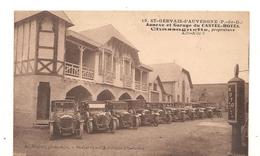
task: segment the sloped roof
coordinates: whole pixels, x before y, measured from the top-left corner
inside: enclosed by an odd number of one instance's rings
[[[78,39],[82,41],[90,44],[94,46],[99,47],[101,46],[101,44],[96,42],[91,39],[90,39],[87,37],[80,34],[76,32],[71,30],[67,30],[66,32],[66,36],[70,36]]]
[[[137,67],[140,68],[144,69],[150,72],[154,70],[149,66],[145,64],[141,63],[139,63],[141,64]]]
[[[149,75],[149,81],[148,79],[149,83],[153,83],[157,78],[158,82],[158,83],[163,93],[166,93],[164,88],[162,84],[162,82],[159,75],[155,72],[150,72]]]
[[[185,73],[187,75],[191,88],[193,87],[192,84],[191,78],[189,72],[185,69],[178,65],[174,63],[165,63],[161,64],[156,64],[148,65],[152,67],[154,72],[159,75],[163,83],[164,82],[169,82],[178,81],[178,78],[182,75],[180,74]]]
[[[115,29],[113,25],[109,24],[104,26],[92,29],[81,31],[79,33],[88,37],[102,44],[106,44],[110,39],[114,37],[123,42],[137,51],[138,51],[133,44],[132,44],[116,29]]]
[[[66,12],[60,11],[15,11],[14,16],[14,21],[15,23],[31,17],[34,16],[38,15],[42,13],[46,13],[47,12],[57,17],[58,17],[63,20],[67,22],[68,26],[73,26],[73,24],[69,17],[64,13]]]

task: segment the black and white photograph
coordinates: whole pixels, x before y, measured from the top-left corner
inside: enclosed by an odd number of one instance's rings
[[[249,78],[249,12],[245,11],[79,11],[67,10],[63,11],[47,10],[22,11],[14,10],[13,67],[13,156],[167,156],[248,156],[248,150]]]

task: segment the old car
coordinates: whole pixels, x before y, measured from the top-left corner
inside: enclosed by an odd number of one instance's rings
[[[159,103],[155,102],[151,103],[152,102],[148,103],[147,102],[147,107],[151,109],[154,112],[159,114],[159,123],[171,123],[172,121],[172,116],[166,109],[166,104],[164,103]]]
[[[197,115],[199,119],[201,119],[205,117],[205,108],[200,107],[196,109],[196,115]]]
[[[222,113],[221,108],[216,108],[214,111],[214,112],[218,118],[222,118]]]
[[[85,130],[89,133],[91,133],[95,131],[107,131],[114,132],[116,129],[116,118],[109,112],[107,104],[105,101],[82,101],[80,105],[81,105],[80,111],[82,115],[83,113],[84,115],[84,126]]]
[[[134,112],[133,110],[129,108],[129,104],[127,102],[123,101],[107,101],[109,111],[110,111],[113,116],[117,118],[117,127],[120,128],[138,128],[140,124],[140,120],[139,119],[140,115],[135,113]]]
[[[170,103],[166,104],[166,107],[165,107],[168,112],[172,117],[172,122],[181,121],[185,121],[187,117],[186,118],[186,114],[185,116],[186,112],[182,107],[181,109],[181,105],[177,105],[174,103]]]
[[[49,126],[50,139],[52,139],[58,136],[67,135],[75,135],[79,138],[82,138],[83,134],[83,132],[84,120],[80,114],[77,110],[77,106],[74,100],[56,100],[51,102],[50,107]]]
[[[195,109],[189,106],[185,106],[184,109],[186,113],[187,118],[191,120],[194,120],[196,118],[196,114]]]
[[[213,116],[213,108],[211,107],[206,107],[205,110],[205,116],[209,118],[212,118]]]
[[[145,125],[152,125],[157,127],[159,124],[159,113],[154,112],[149,108],[147,107],[146,102],[145,100],[127,100],[126,102],[130,103],[129,104],[129,109],[133,109],[131,110],[138,115],[140,120],[139,123],[141,123],[140,125],[144,126]]]

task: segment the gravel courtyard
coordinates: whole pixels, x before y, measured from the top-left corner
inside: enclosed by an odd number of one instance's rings
[[[84,156],[89,155],[94,156],[105,155],[112,156],[116,155],[120,156],[124,155],[129,156],[206,156],[220,156],[227,155],[230,150],[231,134],[231,127],[227,122],[225,118],[213,118],[211,119],[206,119],[182,122],[174,122],[170,124],[161,124],[157,127],[147,126],[138,128],[137,130],[131,129],[126,129],[118,130],[114,133],[108,133],[110,132],[90,134],[85,133],[82,140],[71,137],[66,137],[50,141],[48,138],[48,128],[30,128],[14,127],[14,155],[21,156],[25,155],[30,156]]]

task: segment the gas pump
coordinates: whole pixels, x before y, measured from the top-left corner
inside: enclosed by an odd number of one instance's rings
[[[244,123],[245,118],[244,120],[245,92],[245,81],[242,79],[238,77],[239,73],[239,66],[237,65],[235,66],[234,77],[229,81],[228,82],[228,121],[229,123],[232,127],[232,146],[231,153],[234,154],[241,153],[242,151],[242,137],[241,128]]]

